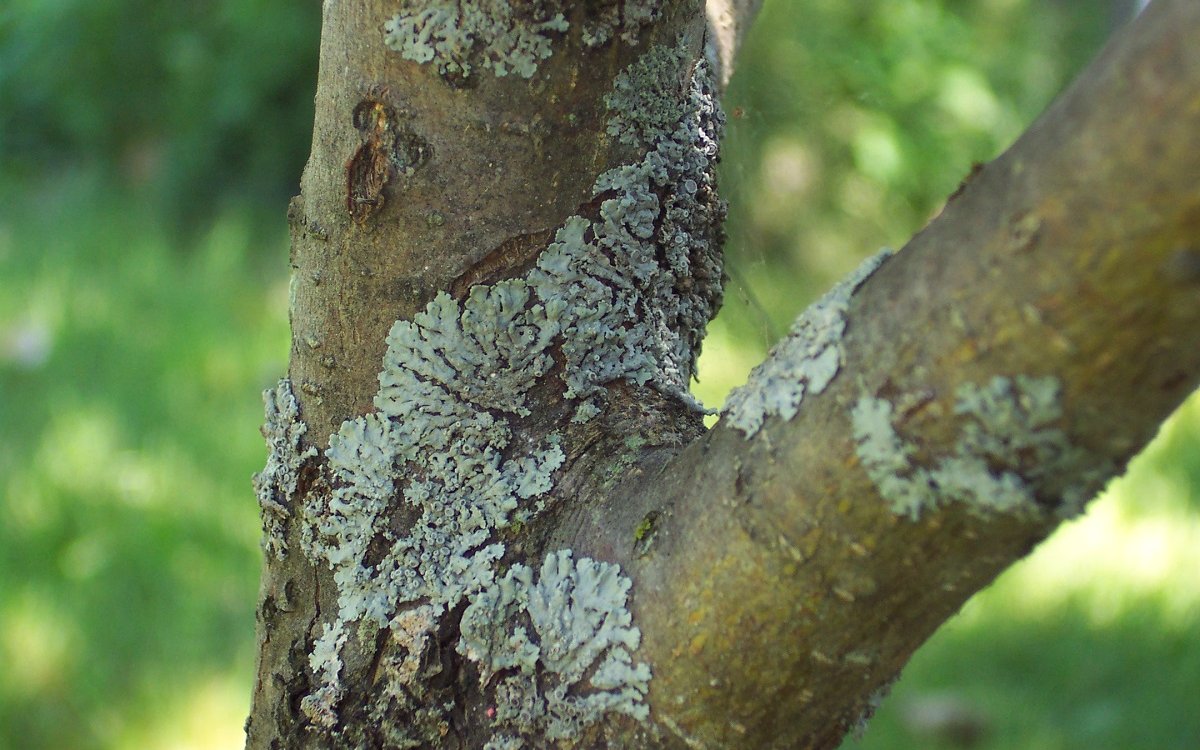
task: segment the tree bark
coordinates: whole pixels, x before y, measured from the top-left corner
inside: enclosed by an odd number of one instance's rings
[[[706,432],[685,389],[705,323],[719,304],[719,204],[711,178],[719,120],[706,77],[726,75],[753,2],[711,8],[707,64],[703,6],[695,2],[562,4],[550,1],[513,3],[403,3],[326,3],[313,153],[289,213],[293,235],[291,379],[267,394],[270,461],[256,482],[267,534],[259,622],[260,655],[247,747],[427,747],[830,748],[867,716],[913,651],[968,598],[1075,512],[1136,453],[1200,378],[1200,157],[1193,143],[1200,121],[1200,7],[1185,0],[1159,0],[1125,30],[1014,147],[965,184],[936,219],[895,256],[878,258],[808,311]]]

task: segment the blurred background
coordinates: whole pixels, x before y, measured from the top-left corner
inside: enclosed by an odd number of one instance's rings
[[[259,525],[249,477],[263,464],[260,393],[285,371],[288,346],[286,201],[295,191],[310,142],[320,3],[285,0],[7,0],[0,8],[0,748],[240,748],[252,677]],[[721,177],[730,208],[728,301],[705,347],[699,390],[706,403],[719,404],[810,300],[879,246],[898,247],[928,220],[973,165],[1005,149],[1138,5],[1110,0],[768,0],[726,99],[730,122]],[[1156,442],[1092,508],[974,600],[918,654],[865,733],[845,748],[1195,749],[1200,742],[1200,403],[1192,402],[1167,424]]]

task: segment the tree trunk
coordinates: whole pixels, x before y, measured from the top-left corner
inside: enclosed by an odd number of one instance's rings
[[[265,524],[257,674],[248,748],[831,748],[869,713],[915,649],[973,593],[1076,512],[1140,448],[1200,377],[1200,158],[1193,141],[1200,124],[1200,5],[1182,0],[1156,1],[1016,144],[959,190],[942,214],[895,256],[883,252],[809,309],[707,430],[687,388],[705,326],[721,303],[720,203],[713,173],[722,118],[715,100],[757,2],[694,2],[326,1],[313,152],[291,209],[293,342],[289,378],[266,394],[269,464],[255,480]]]

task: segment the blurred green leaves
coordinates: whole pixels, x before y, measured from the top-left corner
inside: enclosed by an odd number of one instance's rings
[[[747,349],[745,360],[755,362],[809,300],[882,245],[899,247],[932,216],[976,162],[990,161],[1012,142],[1094,52],[1109,30],[1108,8],[1032,0],[846,2],[842,0],[767,3],[750,35],[725,101],[731,119],[723,152],[722,189],[731,204],[727,253],[732,280],[727,299],[729,311],[716,328]]]
[[[211,219],[217,207],[235,202],[263,202],[282,212],[288,196],[297,191],[299,176],[310,145],[319,33],[319,3],[280,0],[212,0],[204,3],[181,0],[8,0],[0,10],[0,159],[16,174],[70,170],[81,165],[103,168],[115,183],[139,189],[178,220]]]
[[[181,254],[174,235],[147,207],[77,180],[45,202],[45,194],[0,187],[0,277],[5,281],[0,299],[0,661],[0,747],[45,748],[160,747],[196,709],[184,699],[196,690],[220,714],[204,720],[234,738],[248,704],[258,561],[258,518],[248,479],[263,463],[260,392],[283,372],[287,345],[284,237],[277,231],[268,241],[252,233],[252,219],[229,210]],[[13,330],[38,331],[41,343],[35,349],[12,348]],[[154,741],[135,741],[165,711],[173,716]],[[236,682],[237,692],[212,690]]]

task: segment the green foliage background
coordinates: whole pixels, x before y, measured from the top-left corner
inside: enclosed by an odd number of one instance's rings
[[[320,4],[267,0],[112,0],[11,0],[0,9],[0,665],[0,748],[218,748],[239,746],[252,676],[259,523],[248,479],[262,464],[260,392],[284,372],[287,353],[286,198],[295,191],[310,136]],[[931,216],[976,161],[987,161],[1007,146],[1097,49],[1116,21],[1107,4],[1041,0],[769,0],[727,96],[730,124],[721,179],[730,204],[730,288],[702,359],[701,397],[718,404],[808,301],[880,244],[898,247]],[[852,748],[1029,748],[1193,748],[1200,745],[1195,696],[1200,688],[1200,520],[1200,405],[1188,404],[1108,496],[967,606],[915,659],[865,735]]]
[[[8,170],[28,179],[57,169],[97,168],[117,182],[140,189],[139,198],[178,222],[202,223],[230,205],[288,200],[310,147],[320,18],[319,3],[279,0],[7,0],[0,10],[0,157]]]

